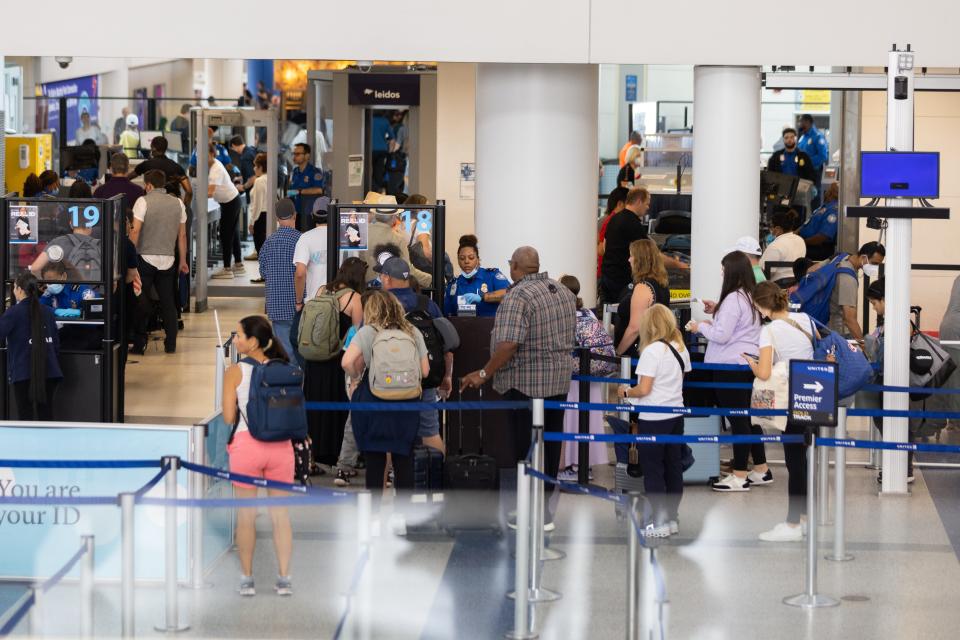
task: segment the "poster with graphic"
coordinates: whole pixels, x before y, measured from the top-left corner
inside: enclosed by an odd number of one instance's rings
[[[91,124],[97,124],[103,132],[104,124],[99,122],[98,76],[93,75],[57,82],[45,83],[41,85],[42,95],[47,98],[45,130],[53,130],[59,133],[60,121],[60,98],[66,98],[66,109],[67,141],[72,144],[77,130],[81,127],[81,114],[85,112],[90,116]]]
[[[340,217],[340,223],[339,227],[340,231],[339,245],[341,251],[360,251],[368,249],[368,212],[341,212]]]
[[[475,163],[471,162],[460,163],[460,199],[474,199],[475,194],[476,174],[476,170]]]
[[[9,209],[8,238],[10,244],[38,244],[38,207],[34,205],[29,206],[25,205],[19,206],[11,206]]]

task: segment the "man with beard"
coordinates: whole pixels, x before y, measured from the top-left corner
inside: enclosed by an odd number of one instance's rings
[[[799,150],[797,146],[797,131],[792,128],[787,128],[783,130],[784,149],[770,156],[767,166],[769,171],[792,175],[816,183],[816,175],[812,159],[804,152]]]

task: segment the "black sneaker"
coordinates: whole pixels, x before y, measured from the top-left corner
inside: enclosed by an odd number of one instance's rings
[[[342,487],[347,487],[351,484],[349,475],[346,471],[342,469],[338,469],[337,474],[333,482],[335,486]]]

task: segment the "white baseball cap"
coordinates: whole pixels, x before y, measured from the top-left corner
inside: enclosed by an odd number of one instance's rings
[[[126,118],[126,126],[139,126],[139,119],[137,115],[133,114],[129,114]]]
[[[743,236],[738,239],[730,251],[740,251],[748,255],[760,256],[762,253],[758,239],[748,236]]]

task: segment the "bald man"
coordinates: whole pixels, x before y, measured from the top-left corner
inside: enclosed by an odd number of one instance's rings
[[[492,336],[495,349],[490,359],[483,368],[464,377],[461,389],[481,387],[492,376],[494,389],[510,401],[526,401],[535,398],[564,402],[569,389],[571,370],[570,354],[575,344],[576,302],[572,293],[540,270],[539,254],[533,247],[524,246],[515,250],[509,262],[512,284],[497,310]],[[518,461],[525,458],[531,442],[532,416],[530,410],[508,411],[510,426],[515,436],[515,454]],[[555,478],[559,470],[560,442],[546,442],[545,447],[545,473]],[[546,410],[544,429],[549,432],[561,432],[563,427],[563,411]],[[548,500],[544,500],[546,530],[554,529]]]

